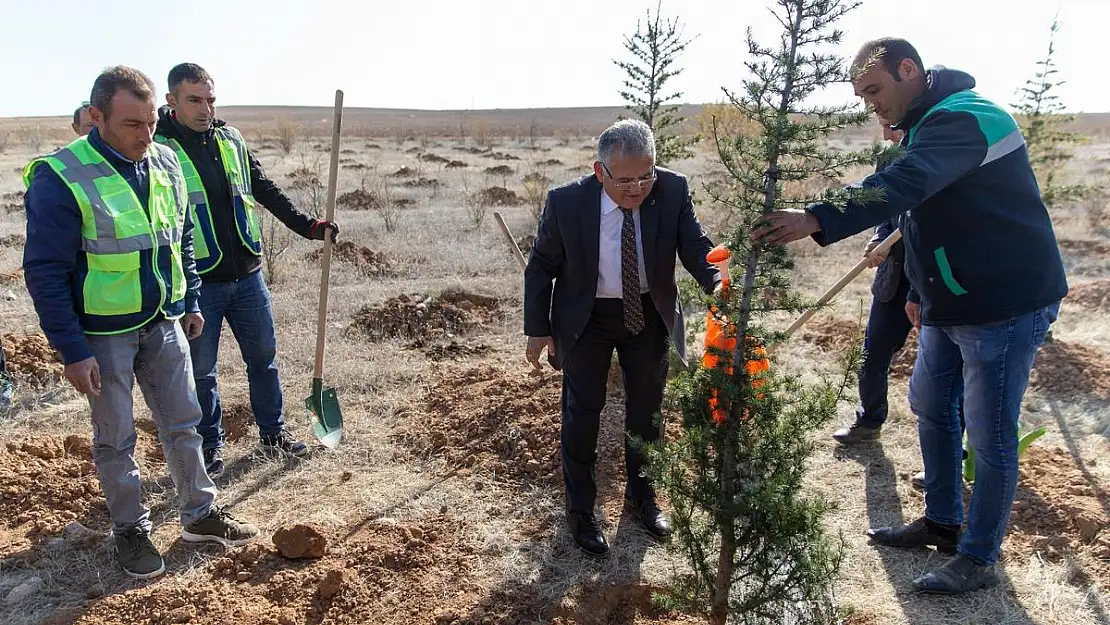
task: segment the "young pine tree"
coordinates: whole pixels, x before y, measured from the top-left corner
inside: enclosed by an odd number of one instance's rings
[[[837,375],[810,387],[763,359],[786,337],[762,324],[770,313],[805,310],[800,297],[789,292],[790,261],[784,248],[752,243],[750,234],[766,212],[822,199],[840,205],[852,196],[861,201],[880,199],[876,192],[841,190],[824,192],[821,198],[805,196],[803,182],[816,177],[836,186],[850,166],[875,163],[880,147],[864,152],[835,151],[824,140],[833,131],[866,123],[870,116],[851,107],[806,107],[806,98],[830,84],[848,79],[844,61],[823,51],[841,41],[842,34],[832,26],[859,3],[851,0],[777,0],[773,12],[783,30],[774,46],[762,46],[748,29],[749,75],[738,93],[725,92],[732,107],[757,130],[724,137],[714,129],[719,158],[732,179],[730,195],[712,198],[736,216],[738,224],[724,239],[731,256],[732,286],[709,302],[735,346],[732,351],[711,350],[722,362],[683,373],[672,381],[670,396],[681,410],[682,433],[675,441],[650,447],[651,471],[671,500],[675,528],[673,546],[682,553],[694,574],[678,579],[670,596],[660,598],[674,607],[708,614],[711,623],[826,623],[835,617],[830,590],[840,562],[840,549],[823,533],[822,518],[831,505],[819,497],[803,496],[802,485],[814,430],[831,418],[852,381],[860,350],[845,354]],[[784,293],[772,301],[758,295],[767,290]],[[714,392],[719,412],[708,404]]]
[[[1085,197],[1091,189],[1082,185],[1058,185],[1056,178],[1066,162],[1072,157],[1071,146],[1083,140],[1081,135],[1063,130],[1063,126],[1074,119],[1074,115],[1064,114],[1064,106],[1054,91],[1065,82],[1057,79],[1058,71],[1055,64],[1055,37],[1060,27],[1058,19],[1054,19],[1050,29],[1049,45],[1045,57],[1037,63],[1038,69],[1019,91],[1021,99],[1014,107],[1022,124],[1030,159],[1040,186],[1043,201],[1050,208]]]
[[[682,92],[677,92],[667,95],[664,89],[670,79],[680,74],[683,70],[672,66],[691,41],[683,39],[682,27],[676,19],[663,19],[658,4],[654,15],[648,10],[645,24],[638,22],[636,32],[625,40],[624,46],[633,58],[629,61],[612,61],[627,74],[621,95],[627,103],[626,108],[654,130],[656,145],[656,163],[661,165],[694,155],[689,148],[698,141],[698,137],[685,137],[675,133],[676,127],[686,119],[678,114],[679,107],[672,103],[682,97]]]

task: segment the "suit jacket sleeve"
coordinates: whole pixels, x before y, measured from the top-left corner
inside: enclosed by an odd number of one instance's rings
[[[543,337],[552,335],[550,313],[553,286],[553,282],[559,275],[564,259],[565,250],[557,220],[557,216],[551,192],[549,190],[537,230],[537,234],[525,269],[524,300],[524,334],[530,337]]]
[[[683,179],[683,206],[679,214],[678,227],[678,254],[683,266],[695,279],[707,294],[712,292],[721,278],[715,266],[707,261],[706,256],[714,246],[699,222],[694,211],[692,197],[687,179]]]

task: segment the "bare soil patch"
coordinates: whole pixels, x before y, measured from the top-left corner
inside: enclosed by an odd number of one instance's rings
[[[427,295],[401,295],[390,299],[380,305],[366,306],[356,313],[350,329],[373,340],[379,340],[388,338],[431,339],[471,333],[480,326],[501,318],[502,313],[498,299],[459,290],[448,290],[437,296]]]
[[[524,200],[513,191],[503,187],[489,187],[478,192],[478,200],[484,204],[495,206],[515,206],[523,204]]]
[[[376,522],[364,528],[349,541],[331,548],[319,558],[290,560],[262,541],[233,551],[203,566],[202,574],[186,583],[159,583],[102,598],[76,614],[61,615],[51,620],[51,625],[102,625],[125,622],[135,625],[166,625],[174,623],[214,625],[232,622],[244,625],[302,625],[313,623],[405,625],[459,622],[443,615],[463,613],[480,601],[480,588],[472,578],[478,554],[460,538],[469,533],[460,529],[461,520],[439,516],[408,524]],[[294,528],[286,528],[278,532],[300,532]]]
[[[1074,303],[1088,309],[1101,312],[1110,312],[1110,279],[1101,279],[1070,285],[1069,292],[1065,299],[1065,303]]]
[[[353,266],[363,275],[370,276],[383,276],[392,274],[392,263],[384,253],[374,251],[366,247],[361,247],[349,241],[342,241],[334,245],[332,252],[333,258]],[[305,260],[315,263],[321,262],[323,255],[323,248],[319,248],[305,255]]]
[[[74,435],[69,437],[53,436],[35,437],[18,443],[10,442],[0,452],[0,557],[5,557],[24,550],[43,538],[58,534],[69,524],[76,521],[87,527],[93,526],[106,528],[108,524],[107,511],[92,460],[91,444],[88,438]]]
[[[1037,355],[1030,381],[1032,387],[1059,397],[1067,396],[1082,395],[1104,401],[1110,401],[1110,357],[1098,350],[1078,343],[1058,340],[1053,340],[1044,344]]]
[[[1083,468],[1064,450],[1059,448],[1049,449],[1034,445],[1028,449],[1020,464],[1020,482],[1011,520],[1005,550],[1010,556],[1025,559],[1037,554],[1052,562],[1072,557],[1079,564],[1070,581],[1081,587],[1089,587],[1094,580],[1104,588],[1110,588],[1110,498],[1092,475]]]
[[[429,454],[443,456],[453,468],[479,470],[498,479],[533,480],[553,485],[561,479],[559,443],[561,384],[559,375],[530,375],[525,372],[509,371],[483,362],[475,367],[443,369],[439,381],[429,388],[426,413],[399,426],[393,437],[420,454]]]
[[[43,385],[60,381],[63,377],[64,366],[60,356],[50,345],[45,336],[39,333],[25,334],[7,333],[0,337],[7,363],[7,371],[14,376],[38,385]]]

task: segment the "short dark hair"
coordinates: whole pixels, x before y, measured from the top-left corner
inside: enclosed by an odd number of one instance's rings
[[[179,85],[185,81],[192,83],[214,82],[210,74],[202,67],[194,63],[181,63],[172,68],[168,75],[168,88],[170,92],[174,92]]]
[[[913,61],[921,72],[925,71],[923,63],[919,54],[912,44],[903,38],[885,37],[866,42],[861,48],[854,59],[851,68],[852,79],[854,79],[878,63],[882,63],[887,72],[897,80],[901,80],[898,74],[898,69],[902,61],[906,59]]]
[[[126,89],[139,98],[152,101],[155,99],[155,86],[152,80],[145,74],[139,70],[126,66],[118,65],[104,70],[97,78],[93,86],[90,98],[90,103],[102,112],[106,117],[110,115],[111,102],[115,94],[122,89]]]
[[[73,125],[77,127],[80,123],[80,116],[83,111],[87,110],[90,104],[89,102],[84,102],[78,107],[74,110],[73,115]]]

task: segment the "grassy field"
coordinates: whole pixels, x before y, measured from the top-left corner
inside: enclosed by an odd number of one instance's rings
[[[560,379],[550,369],[534,375],[523,357],[521,274],[491,214],[500,210],[518,240],[532,233],[545,188],[589,172],[596,137],[620,109],[443,112],[352,110],[345,112],[337,215],[344,241],[332,266],[326,380],[337,387],[348,430],[342,446],[298,461],[264,457],[257,449],[242,360],[226,328],[220,362],[220,387],[229,426],[228,471],[217,480],[221,501],[264,531],[258,544],[236,550],[194,549],[178,541],[177,503],[148,411],[136,392],[137,452],[158,545],[169,557],[169,573],[152,583],[135,583],[118,571],[105,533],[109,525],[90,457],[87,405],[59,376],[61,369],[41,335],[20,273],[25,227],[19,170],[33,156],[63,144],[73,137],[65,118],[0,119],[0,332],[19,383],[18,406],[0,419],[0,622],[13,625],[91,623],[391,624],[668,623],[698,621],[653,608],[649,594],[684,565],[623,513],[622,389],[613,378],[599,445],[598,477],[612,553],[600,563],[580,555],[564,530],[558,449]],[[827,527],[843,534],[848,549],[836,592],[855,624],[1110,624],[1110,323],[1110,238],[1106,197],[1053,212],[1072,290],[1038,362],[1022,415],[1023,425],[1049,429],[1023,460],[1020,489],[1002,561],[1002,586],[951,600],[909,593],[909,580],[940,563],[934,552],[908,553],[867,545],[866,527],[917,517],[925,504],[909,477],[922,468],[915,423],[904,398],[914,347],[900,357],[891,382],[892,414],[881,443],[855,450],[838,449],[829,436],[839,422],[820,432],[807,487],[838,502]],[[303,406],[312,377],[320,243],[302,240],[269,218],[267,267],[274,302],[287,418],[300,436],[309,437]],[[329,154],[330,109],[250,107],[221,109],[220,115],[241,129],[264,166],[310,213],[322,206]],[[778,353],[779,367],[815,374],[831,367],[869,301],[868,270]],[[857,261],[867,237],[862,235],[826,250],[807,242],[792,244],[802,292],[816,297]],[[1110,160],[1110,115],[1088,115],[1074,123],[1090,139],[1067,168],[1071,179],[1105,178]],[[312,524],[328,537],[329,553],[317,560],[287,560],[276,553],[271,535],[299,523]],[[696,157],[673,165],[690,176],[699,197],[720,167],[705,143]],[[878,141],[877,126],[834,138],[842,146]],[[716,239],[723,217],[708,201],[696,210]],[[853,405],[844,404],[840,422],[850,421]]]

